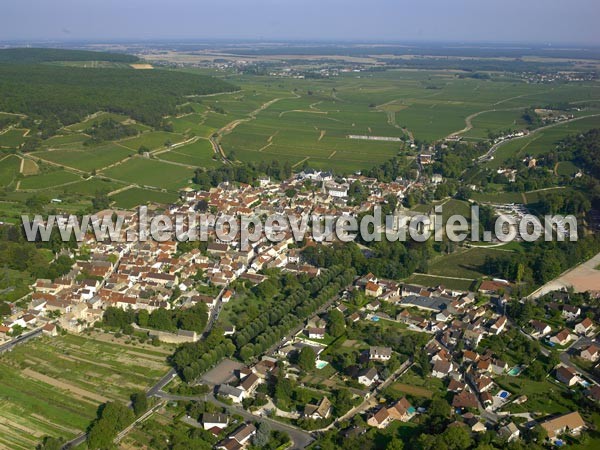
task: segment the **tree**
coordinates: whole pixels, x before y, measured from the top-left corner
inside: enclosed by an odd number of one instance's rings
[[[122,403],[114,402],[108,402],[102,406],[98,419],[91,425],[88,437],[88,448],[93,449],[108,449],[112,448],[114,439],[118,433],[132,423],[134,419],[133,412]]]
[[[257,428],[257,431],[252,440],[253,445],[259,448],[265,448],[270,440],[271,430],[270,425],[266,422],[260,422]]]
[[[329,312],[329,317],[328,330],[330,335],[337,337],[343,334],[345,330],[345,321],[342,312],[337,309],[334,309]]]
[[[145,393],[141,392],[137,392],[131,395],[132,406],[135,416],[139,416],[145,412],[148,408],[148,402]]]
[[[388,443],[386,446],[386,450],[403,450],[404,446],[404,442],[398,438],[397,437],[393,437]]]
[[[461,450],[470,448],[472,444],[472,439],[470,433],[466,427],[460,426],[452,426],[447,429],[441,436],[442,442],[444,442],[449,450]]]
[[[311,369],[315,368],[316,356],[315,351],[310,347],[303,347],[299,354],[298,359],[298,365],[302,370],[307,371],[311,370]]]
[[[56,438],[49,436],[45,436],[43,439],[41,444],[36,447],[36,450],[61,450],[64,444],[64,440],[61,438]]]
[[[149,316],[149,312],[144,309],[140,309],[138,313],[137,318],[137,322],[140,327],[144,328],[148,326]]]

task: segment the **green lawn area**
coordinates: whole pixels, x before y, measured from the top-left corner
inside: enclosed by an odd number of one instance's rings
[[[420,285],[423,286],[435,286],[442,285],[447,288],[465,291],[474,290],[475,286],[475,280],[455,280],[455,279],[431,276],[415,273],[405,280],[407,283]]]
[[[114,201],[114,206],[121,208],[128,209],[151,202],[162,203],[171,203],[177,200],[177,195],[173,193],[155,191],[146,189],[136,188],[131,188],[111,196],[111,200]]]
[[[578,410],[577,404],[564,395],[568,392],[566,388],[548,379],[540,382],[529,379],[522,375],[517,377],[504,376],[495,378],[496,383],[501,387],[509,391],[515,396],[526,395],[528,399],[524,404],[518,405],[510,404],[506,409],[512,412],[535,412],[543,415],[556,414],[562,414],[573,411]]]
[[[487,275],[481,270],[487,256],[495,257],[510,254],[504,251],[495,249],[475,248],[462,249],[453,254],[439,256],[433,259],[429,266],[429,274],[440,275],[448,277],[453,277],[475,279]]]
[[[26,177],[20,182],[20,189],[29,190],[29,189],[34,190],[45,189],[80,180],[82,177],[62,169],[57,170],[46,172]]]
[[[156,160],[139,157],[135,157],[124,162],[103,172],[107,176],[119,180],[140,185],[175,190],[188,184],[193,175],[192,170],[179,166]]]

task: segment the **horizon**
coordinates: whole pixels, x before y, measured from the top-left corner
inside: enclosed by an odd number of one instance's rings
[[[126,3],[110,0],[103,2],[92,0],[74,3],[69,0],[58,0],[49,4],[38,0],[8,1],[0,21],[0,42],[7,42],[125,42],[211,40],[255,41],[386,43],[425,42],[474,44],[487,43],[503,44],[568,45],[600,46],[600,31],[596,25],[599,9],[595,1],[587,0],[546,2],[537,0],[524,3],[516,0],[508,0],[499,4],[482,4],[473,0],[466,0],[457,5],[440,0],[430,0],[417,5],[404,1],[396,2],[382,0],[365,8],[365,3],[359,0],[318,2],[314,0],[277,2],[270,0],[259,0],[250,4],[237,0],[217,2],[175,0],[167,5],[157,0],[131,0]]]

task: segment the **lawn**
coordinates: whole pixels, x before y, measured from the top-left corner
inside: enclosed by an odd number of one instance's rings
[[[91,336],[81,335],[68,335],[52,338],[42,337],[16,347],[13,351],[0,356],[2,367],[0,389],[0,447],[15,449],[33,449],[44,435],[60,436],[70,438],[85,430],[96,415],[99,404],[107,400],[127,401],[133,391],[149,387],[167,371],[166,358],[167,352],[163,349],[152,349],[148,346],[128,344],[123,341],[112,342],[109,335],[95,334]]]
[[[156,160],[139,157],[135,157],[124,162],[103,172],[108,177],[127,182],[137,184],[143,187],[146,186],[175,190],[186,185],[192,177],[192,170],[179,166]]]
[[[435,286],[442,285],[450,289],[454,289],[464,291],[474,290],[475,280],[458,280],[450,278],[431,276],[415,273],[405,280],[407,283],[420,285],[423,286]]]
[[[486,275],[483,271],[482,267],[487,256],[495,257],[505,255],[509,255],[511,253],[495,249],[473,248],[463,249],[449,255],[444,255],[436,257],[429,265],[429,274],[438,275],[449,277],[454,277],[471,279],[475,279]]]
[[[496,383],[501,387],[511,392],[515,398],[521,395],[526,395],[528,400],[524,404],[520,405],[510,404],[506,409],[512,412],[528,412],[532,411],[543,415],[556,414],[562,414],[573,411],[578,409],[577,405],[568,397],[566,388],[548,379],[539,382],[528,379],[524,375],[517,377],[502,376],[495,379]]]

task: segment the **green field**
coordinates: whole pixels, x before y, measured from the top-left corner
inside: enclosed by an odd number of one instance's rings
[[[487,139],[489,132],[498,133],[505,130],[512,129],[518,130],[527,126],[521,118],[523,111],[521,108],[516,110],[505,110],[491,111],[478,115],[472,119],[472,129],[462,134],[463,138],[476,139]]]
[[[33,154],[39,158],[88,172],[94,170],[98,170],[122,160],[133,154],[132,151],[116,144],[109,144],[95,147],[81,147],[78,149],[66,149],[38,152]]]
[[[432,276],[415,273],[405,280],[408,283],[429,287],[430,286],[437,286],[442,285],[450,289],[454,289],[464,291],[473,291],[475,287],[475,280],[460,280],[435,276]]]
[[[24,136],[27,130],[21,129],[10,129],[5,132],[0,134],[0,147],[16,148],[20,146],[25,140]]]
[[[496,257],[511,253],[505,251],[492,248],[470,248],[468,249],[462,249],[449,255],[438,256],[430,263],[428,273],[434,275],[439,275],[449,277],[476,279],[486,275],[481,269],[487,256]]]
[[[264,95],[268,78],[245,76],[233,77],[235,83],[242,87],[242,92],[220,95],[215,102],[226,114],[209,113],[203,124],[219,128],[232,124],[225,129],[221,141],[225,152],[234,151],[236,158],[242,161],[271,160],[290,161],[293,165],[307,159],[311,167],[330,168],[345,172],[369,168],[394,156],[402,147],[402,143],[347,139],[350,134],[389,137],[406,137],[405,128],[417,139],[431,142],[465,129],[467,117],[472,116],[472,129],[464,133],[466,138],[481,139],[487,137],[488,131],[497,132],[509,128],[523,128],[520,117],[524,108],[536,105],[563,101],[572,102],[600,98],[600,94],[591,83],[555,85],[551,90],[547,86],[508,81],[496,81],[459,78],[453,72],[390,70],[365,74],[345,74],[333,79],[319,80],[279,80],[278,89],[269,96]]]
[[[114,113],[103,112],[99,112],[94,115],[83,121],[70,125],[66,127],[67,130],[80,132],[86,129],[91,127],[94,123],[98,123],[102,121],[111,119],[117,122],[121,123],[130,119],[126,116]]]
[[[209,141],[205,139],[199,139],[198,141],[188,144],[158,155],[158,158],[165,160],[193,166],[208,168],[220,166],[221,164],[220,160],[214,159],[215,154]]]
[[[125,139],[119,142],[124,146],[136,151],[143,146],[150,150],[154,150],[164,148],[166,143],[169,142],[175,144],[184,140],[184,137],[180,134],[161,131],[150,131],[133,138]]]
[[[590,129],[600,127],[600,115],[598,116],[588,117],[542,129],[525,137],[509,141],[499,146],[494,155],[494,159],[485,164],[491,168],[497,168],[506,164],[506,160],[513,157],[517,157],[521,158],[527,155],[539,156],[554,150],[556,147],[556,142],[570,135],[584,132]]]
[[[20,158],[11,154],[0,159],[0,186],[6,187],[12,183],[16,178],[19,173],[21,162]]]
[[[15,449],[33,449],[44,435],[72,437],[84,430],[96,416],[97,408],[103,401],[112,400],[127,401],[132,392],[149,387],[167,371],[165,350],[114,342],[106,341],[82,335],[66,335],[53,338],[39,338],[14,348],[12,352],[1,355],[0,359],[3,369],[0,375],[0,447]]]
[[[160,203],[172,203],[176,201],[178,197],[177,194],[150,190],[138,188],[131,188],[111,196],[111,200],[114,201],[114,206],[121,208],[128,209],[151,202]]]
[[[25,177],[20,183],[19,189],[24,190],[37,190],[50,188],[73,182],[80,180],[80,176],[74,174],[62,169],[47,172],[36,175]]]
[[[187,184],[193,174],[191,169],[187,169],[183,167],[156,160],[139,157],[135,157],[130,159],[119,165],[105,171],[103,174],[109,177],[126,182],[146,186],[175,190]]]

